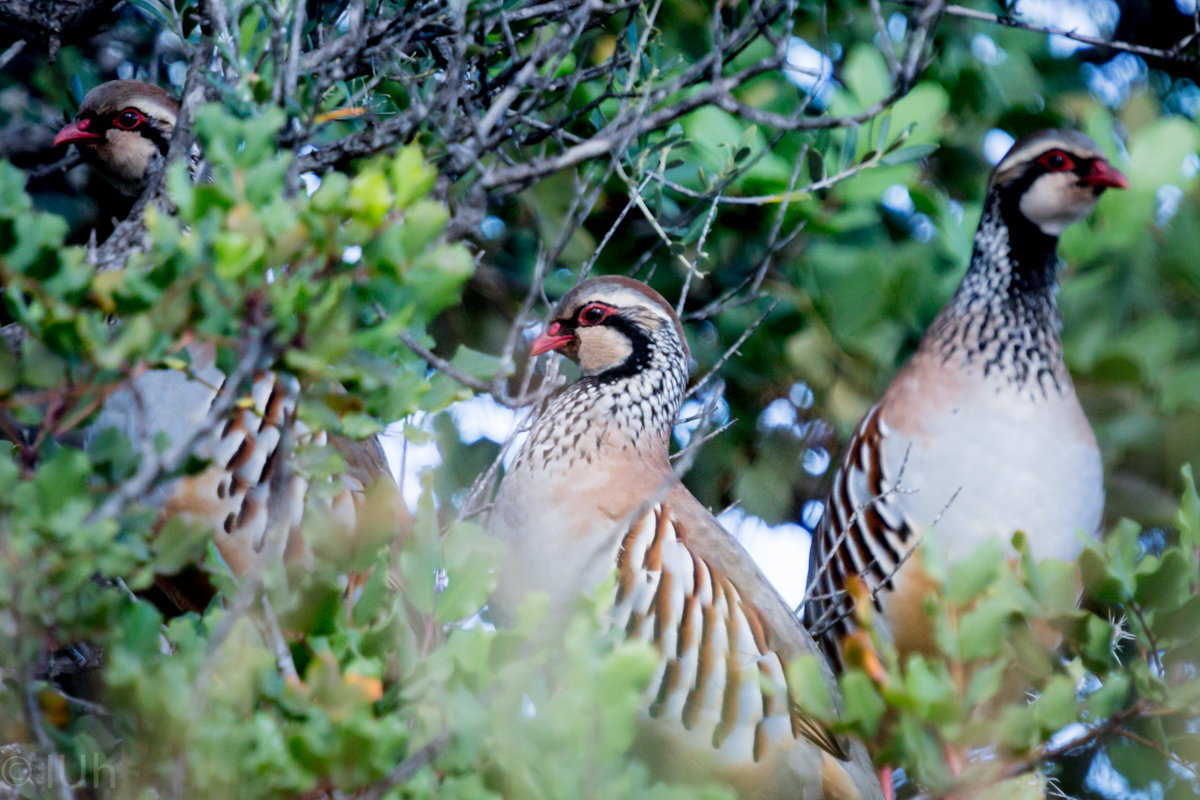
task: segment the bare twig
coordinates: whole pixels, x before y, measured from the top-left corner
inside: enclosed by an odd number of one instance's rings
[[[403,330],[399,335],[401,342],[416,354],[427,361],[434,368],[444,373],[458,382],[469,388],[479,392],[491,392],[491,383],[473,377],[457,369],[446,360],[438,356],[415,340],[414,336]]]
[[[408,781],[442,752],[450,743],[449,734],[441,734],[406,758],[391,771],[386,777],[364,789],[350,795],[355,800],[379,800],[389,793],[394,787],[402,785]]]
[[[947,5],[944,10],[947,15],[990,23],[1047,35],[1056,35],[1093,46],[1183,64],[1194,65],[1200,60],[1195,56],[1187,56],[1182,51],[1194,40],[1195,34],[1183,37],[1177,45],[1168,51],[1134,43],[1111,40],[1079,33],[1075,31],[1021,20],[1011,15],[1001,15],[957,5]],[[926,4],[920,0],[889,0],[902,5],[921,9]]]
[[[12,44],[0,54],[0,69],[2,69],[22,51],[26,45],[25,39],[19,39]]]
[[[1041,747],[1027,758],[1008,763],[994,778],[994,782],[998,783],[1032,771],[1041,763],[1060,758],[1109,738],[1121,730],[1126,723],[1141,716],[1149,708],[1144,701],[1139,701],[1130,707],[1116,712],[1100,723],[1091,727],[1078,736],[1053,747]],[[982,788],[976,785],[975,790]]]
[[[37,690],[37,683],[35,665],[30,663],[29,672],[24,681],[23,701],[26,723],[33,732],[44,757],[47,758],[49,774],[46,780],[54,784],[55,794],[59,800],[73,800],[74,794],[71,789],[72,785],[66,774],[64,761],[59,755],[57,749],[45,730],[36,694]]]
[[[718,359],[711,369],[687,391],[685,397],[690,397],[704,387],[718,373],[720,369],[765,320],[777,305],[778,301],[772,301],[760,315],[755,322],[750,325],[740,334],[738,338]]]

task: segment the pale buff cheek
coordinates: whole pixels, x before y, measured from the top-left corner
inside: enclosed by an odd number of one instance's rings
[[[603,370],[621,363],[631,354],[632,348],[627,338],[612,329],[604,327],[580,329],[577,333],[579,339],[578,358],[580,366],[585,373],[591,373]]]
[[[1029,220],[1037,225],[1047,234],[1057,236],[1067,227],[1090,213],[1099,198],[1091,188],[1079,184],[1076,176],[1072,173],[1047,174],[1037,179],[1020,199],[1020,210]]]
[[[156,147],[149,139],[135,133],[111,129],[107,132],[104,152],[109,170],[115,175],[126,181],[136,181],[142,177],[150,160],[156,151]]]

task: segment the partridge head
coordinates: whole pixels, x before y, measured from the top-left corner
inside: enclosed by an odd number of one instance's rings
[[[586,280],[559,301],[546,328],[532,343],[533,355],[559,351],[579,364],[583,376],[549,399],[501,483],[486,527],[509,546],[491,607],[501,621],[512,618],[520,602],[531,593],[549,594],[552,609],[570,608],[575,598],[616,575],[610,615],[615,627],[656,647],[660,659],[639,722],[635,752],[658,776],[679,781],[717,780],[729,784],[744,798],[877,798],[879,790],[860,744],[836,736],[801,711],[786,665],[803,656],[819,657],[816,646],[745,551],[681,483],[672,471],[668,449],[671,429],[684,399],[690,358],[681,322],[667,301],[645,284],[618,276]]]
[[[95,87],[84,98],[74,120],[59,131],[52,144],[56,145],[75,144],[83,158],[105,176],[119,191],[128,196],[136,196],[141,192],[150,163],[155,154],[165,157],[177,118],[180,105],[158,86],[136,80],[114,80]]]
[[[1096,144],[1084,134],[1068,129],[1038,131],[1016,142],[995,168],[991,177],[989,189],[999,197],[1003,206],[1002,214],[1019,237],[1022,222],[1027,222],[1044,236],[1057,237],[1070,225],[1091,213],[1106,188],[1127,188],[1129,184],[1124,175],[1110,165]]]

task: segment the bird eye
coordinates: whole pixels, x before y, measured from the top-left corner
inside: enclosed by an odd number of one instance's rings
[[[122,111],[114,120],[116,126],[126,130],[132,130],[139,126],[145,119],[143,115],[135,109],[130,108]]]
[[[608,317],[611,312],[611,308],[596,304],[587,306],[579,312],[578,319],[581,325],[596,325],[601,323]]]
[[[1060,150],[1052,150],[1041,157],[1040,162],[1051,171],[1065,171],[1073,168],[1074,164],[1070,157]]]

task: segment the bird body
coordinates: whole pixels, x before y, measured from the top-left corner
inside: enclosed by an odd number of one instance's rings
[[[192,455],[210,464],[205,469],[162,485],[149,500],[161,509],[161,521],[180,515],[212,530],[216,548],[234,576],[243,576],[264,559],[305,563],[313,556],[300,534],[303,523],[314,509],[325,517],[341,537],[354,534],[367,490],[380,481],[389,493],[399,536],[411,522],[377,438],[355,441],[311,430],[296,417],[300,386],[289,376],[267,371],[254,375],[248,396],[219,420],[208,419],[226,377],[215,365],[215,350],[210,344],[190,343],[191,372],[163,368],[145,371],[108,397],[90,431],[115,428],[134,442],[151,442],[161,435],[173,444],[195,439]],[[346,468],[319,492],[313,492],[308,479],[290,468],[291,450],[303,446],[330,446],[342,456]],[[159,587],[182,610],[202,610],[210,598],[211,587],[195,592],[162,581]]]
[[[1054,391],[1035,399],[1006,385],[994,386],[972,378],[970,371],[945,380],[927,381],[927,375],[945,368],[938,356],[919,352],[900,373],[869,420],[867,430],[876,429],[882,492],[894,485],[907,527],[936,536],[948,562],[967,558],[988,536],[1006,536],[1017,530],[1027,532],[1034,557],[1072,559],[1083,546],[1073,533],[1097,531],[1103,502],[1101,458],[1095,438],[1074,395]],[[986,485],[988,491],[968,491],[965,486]],[[879,501],[879,507],[891,507],[890,496]],[[920,415],[904,412],[912,408],[922,408]],[[995,464],[1015,465],[1010,469],[996,469]],[[866,503],[871,497],[856,493]]]
[[[689,781],[720,780],[746,798],[877,798],[879,791],[861,745],[838,738],[801,710],[787,676],[787,664],[803,656],[819,657],[815,644],[747,554],[673,474],[668,453],[669,435],[685,394],[689,356],[679,319],[661,296],[634,280],[611,277],[586,281],[561,300],[546,331],[533,343],[533,354],[560,349],[580,364],[584,376],[549,400],[501,483],[486,527],[509,546],[491,606],[501,621],[512,617],[523,599],[536,591],[549,594],[551,609],[566,609],[615,573],[611,624],[658,649],[659,661],[639,723],[635,752],[663,779]]]
[[[1005,539],[1018,530],[1026,533],[1035,558],[1073,559],[1083,547],[1078,535],[1098,532],[1104,497],[1101,458],[1093,432],[1081,408],[1062,355],[1056,300],[1057,238],[1065,227],[1090,212],[1103,189],[1128,185],[1123,176],[1109,165],[1091,140],[1073,131],[1044,131],[1017,142],[993,172],[968,269],[955,294],[924,335],[914,355],[854,431],[835,477],[824,517],[811,552],[806,621],[837,663],[840,640],[851,631],[853,602],[846,588],[854,575],[862,579],[882,613],[881,630],[900,644],[932,641],[922,599],[931,586],[918,561],[905,563],[921,540],[934,539],[950,564],[967,557],[993,537]]]

